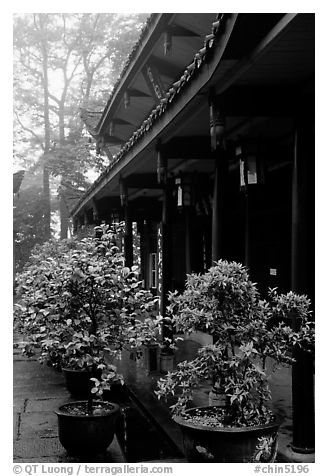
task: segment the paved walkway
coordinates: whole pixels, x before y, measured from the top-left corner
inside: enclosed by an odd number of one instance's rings
[[[14,350],[14,462],[60,462],[65,463],[78,461],[73,458],[68,457],[58,438],[56,409],[62,404],[73,400],[66,389],[63,375],[55,370],[44,365],[40,365],[36,359],[28,359],[22,356],[19,350]],[[142,360],[134,361],[125,355],[119,365],[132,396],[152,422],[157,431],[175,448],[176,457],[162,461],[185,462],[183,455],[183,447],[181,433],[177,425],[171,419],[168,405],[163,402],[159,402],[153,392],[160,374],[147,372]],[[291,423],[290,370],[283,370],[273,376],[273,406],[276,412],[285,417],[279,436],[280,452],[279,461],[283,461],[283,455],[287,446],[291,441]],[[126,457],[115,437],[106,454],[91,462],[110,462],[121,463],[127,461]],[[207,404],[208,394],[208,389],[204,387],[197,393],[196,405]],[[185,356],[193,346],[192,342],[183,354]]]
[[[52,463],[56,462],[67,463],[76,462],[74,458],[68,456],[58,440],[57,416],[54,412],[62,404],[73,400],[65,387],[63,375],[51,368],[40,364],[36,359],[28,359],[22,356],[19,350],[14,350],[14,396],[13,400],[14,404],[13,428],[14,442],[13,454],[14,462]],[[116,438],[115,438],[105,456],[101,460],[88,461],[91,462],[113,462],[117,463],[126,462]]]

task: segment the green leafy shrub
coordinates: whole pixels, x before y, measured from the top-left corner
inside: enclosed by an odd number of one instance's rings
[[[116,353],[127,347],[140,347],[156,330],[157,298],[142,288],[137,266],[130,269],[124,266],[124,258],[117,245],[121,224],[110,228],[106,226],[102,237],[98,239],[87,237],[81,240],[74,239],[48,242],[43,245],[36,247],[29,262],[21,274],[17,276],[19,300],[15,307],[15,319],[17,328],[27,340],[21,344],[24,351],[28,356],[40,351],[40,360],[58,368],[65,367],[77,369],[87,369],[104,368],[104,350]]]
[[[208,379],[212,384],[214,393],[223,396],[225,404],[223,409],[218,410],[216,421],[225,426],[249,426],[268,423],[273,417],[266,403],[270,400],[270,392],[265,368],[267,357],[280,364],[291,364],[293,360],[292,349],[298,347],[311,351],[314,341],[314,329],[311,321],[310,302],[306,297],[290,292],[286,294],[278,294],[276,289],[270,290],[268,300],[261,299],[256,285],[250,281],[246,268],[238,263],[221,260],[203,275],[188,274],[185,291],[180,294],[176,292],[170,294],[168,311],[178,332],[189,333],[199,330],[205,330],[214,335],[214,344],[199,349],[197,357],[193,360],[180,363],[176,371],[170,373],[159,381],[157,394],[159,398],[175,394],[178,401],[171,407],[174,414],[183,414],[192,398],[195,388]]]

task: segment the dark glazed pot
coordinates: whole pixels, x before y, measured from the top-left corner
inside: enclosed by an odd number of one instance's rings
[[[84,370],[75,370],[64,368],[63,367],[62,371],[64,375],[67,389],[73,397],[87,398],[89,394],[91,389],[94,386],[91,380],[89,379],[94,377],[100,379],[101,377],[101,370],[91,372]]]
[[[120,403],[124,401],[128,398],[129,394],[126,385],[122,385],[119,383],[113,383],[110,389],[105,389],[104,388],[102,397],[104,401],[111,402]]]
[[[184,447],[186,456],[189,462],[230,463],[271,462],[275,460],[277,452],[277,433],[282,420],[277,418],[274,422],[261,426],[233,428],[215,427],[211,428],[192,423],[185,420],[179,416],[173,418],[182,430]],[[186,413],[190,413],[198,409],[214,408],[212,407],[200,407],[187,410]]]
[[[119,406],[113,403],[105,402],[97,402],[97,404],[107,411],[103,414],[94,414],[90,415],[80,414],[71,414],[70,410],[80,404],[87,405],[87,401],[79,401],[62,405],[56,413],[58,417],[58,424],[59,438],[60,442],[70,456],[89,456],[104,453],[113,440],[115,431],[116,421],[120,411]]]

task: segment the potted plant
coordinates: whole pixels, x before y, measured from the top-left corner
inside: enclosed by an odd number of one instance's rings
[[[18,277],[18,292],[20,299],[15,309],[15,317],[18,328],[24,336],[21,346],[27,355],[39,353],[40,362],[46,362],[64,371],[70,391],[76,396],[82,388],[76,388],[74,382],[81,378],[84,383],[83,395],[87,393],[90,378],[105,369],[108,362],[108,354],[117,354],[125,347],[140,347],[147,336],[147,332],[138,337],[136,330],[145,327],[144,321],[155,319],[157,311],[157,299],[151,292],[142,289],[137,265],[130,269],[124,266],[124,258],[117,245],[120,226],[111,227],[104,226],[102,236],[95,239],[90,237],[79,240],[75,239],[59,241],[54,240],[36,248],[28,265]]]
[[[272,359],[279,364],[289,364],[293,362],[292,349],[298,347],[310,351],[313,344],[314,335],[309,300],[294,293],[278,294],[276,289],[270,290],[268,300],[261,299],[255,284],[250,281],[246,268],[237,263],[221,260],[204,275],[191,274],[187,277],[186,288],[182,294],[171,293],[169,307],[176,330],[185,334],[203,328],[213,335],[214,344],[200,348],[196,357],[191,361],[186,361],[179,363],[177,369],[158,381],[158,398],[175,395],[177,399],[171,407],[174,419],[183,431],[187,459],[195,462],[233,462],[274,461],[277,448],[277,433],[280,423],[269,407],[270,393],[266,371],[266,360]],[[203,381],[211,382],[214,405],[190,408],[194,392]],[[292,314],[297,326],[286,320]]]
[[[104,453],[113,440],[116,427],[116,422],[120,412],[120,408],[116,403],[105,401],[101,399],[104,389],[108,389],[114,383],[118,382],[123,385],[123,377],[119,374],[114,366],[108,366],[106,370],[100,378],[91,378],[91,383],[88,401],[77,401],[64,404],[55,412],[58,418],[58,430],[59,440],[69,455],[82,458],[93,456]]]

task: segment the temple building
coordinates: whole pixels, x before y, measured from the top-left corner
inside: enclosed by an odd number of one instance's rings
[[[314,139],[315,35],[314,14],[252,13],[233,14],[195,13],[158,13],[150,16],[102,112],[82,111],[81,116],[89,132],[96,141],[99,152],[107,154],[111,163],[71,211],[75,230],[90,224],[109,223],[118,219],[125,221],[124,251],[127,267],[133,264],[132,230],[134,225],[140,238],[142,279],[147,287],[161,296],[161,313],[165,314],[168,291],[183,289],[187,272],[202,273],[220,258],[241,262],[249,268],[251,278],[263,293],[269,287],[278,287],[281,292],[293,291],[308,295],[314,304],[314,180],[315,160]],[[313,361],[304,356],[293,368],[293,432],[292,451],[297,454],[312,454],[314,442]]]

